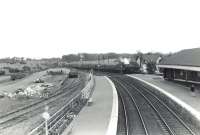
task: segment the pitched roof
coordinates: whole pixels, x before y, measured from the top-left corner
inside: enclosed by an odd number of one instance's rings
[[[172,65],[187,66],[191,66],[200,67],[200,48],[195,48],[191,49],[186,49],[171,55],[171,56],[166,57],[161,61],[159,65]]]
[[[149,62],[152,61],[153,62],[157,62],[158,58],[162,56],[161,55],[156,53],[152,54],[147,54],[143,55],[143,59]]]

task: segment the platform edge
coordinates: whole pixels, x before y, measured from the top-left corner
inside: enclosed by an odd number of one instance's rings
[[[126,76],[128,76],[136,79],[145,83],[158,90],[170,98],[177,103],[183,108],[185,109],[192,115],[200,122],[200,113],[193,108],[191,106],[184,102],[179,99],[168,92],[167,92],[163,89],[157,86],[142,79],[134,76],[128,75]]]
[[[117,131],[118,115],[118,96],[116,88],[114,84],[108,77],[104,76],[110,84],[112,88],[113,94],[113,102],[111,115],[108,127],[106,134],[107,135],[116,135]]]

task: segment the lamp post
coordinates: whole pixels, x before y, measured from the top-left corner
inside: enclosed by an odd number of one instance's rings
[[[84,55],[80,54],[80,58],[81,66],[83,65],[83,56]]]
[[[48,106],[46,106],[45,109],[45,111],[42,115],[42,116],[45,120],[45,131],[46,135],[50,134],[49,133],[48,128],[48,120],[50,117],[50,116],[48,112]]]
[[[100,64],[96,65],[98,66],[98,71],[99,73]]]
[[[121,63],[121,74],[123,74],[123,63]]]

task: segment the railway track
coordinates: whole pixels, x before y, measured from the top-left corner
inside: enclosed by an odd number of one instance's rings
[[[84,89],[80,90],[82,91],[78,93],[70,99],[71,100],[64,105],[51,116],[47,123],[48,123],[49,134],[53,135],[62,134],[62,133],[67,126],[68,126],[75,116],[79,113],[82,108],[86,103],[86,99],[85,101],[83,98],[81,93],[84,92],[87,88],[89,90],[93,87],[95,82],[93,82],[94,80],[92,79],[93,81],[89,81],[85,87],[84,85]],[[45,122],[43,121],[36,127],[31,129],[28,135],[43,135],[45,132]]]
[[[128,123],[126,128],[122,128],[126,130],[127,131],[126,135],[135,135],[139,134],[148,135],[196,135],[199,133],[196,133],[182,120],[178,117],[178,115],[173,112],[168,106],[152,93],[134,81],[132,78],[124,76],[115,76],[111,77],[111,78],[115,84],[119,94],[121,97],[122,102],[124,102],[123,108],[125,108],[127,113],[127,119],[126,117]],[[134,123],[133,121],[135,121],[135,125]],[[132,129],[134,126],[134,130]]]
[[[119,82],[116,81],[116,85],[118,83],[117,88],[119,90],[118,93],[120,101],[119,100],[121,110],[119,116],[122,116],[120,119],[120,121],[118,123],[118,129],[117,133],[120,135],[128,135],[132,134],[139,135],[144,135],[148,134],[142,117],[138,107],[135,101],[127,90],[123,91],[122,89],[124,89],[123,85],[119,84]],[[124,121],[123,118],[122,118],[124,115]],[[122,127],[124,128],[121,128]]]
[[[125,104],[120,93],[118,91],[118,97],[119,101],[118,102],[119,106],[118,115],[119,116],[118,119],[117,131],[117,135],[127,135],[128,133],[128,129],[129,131],[128,126],[128,121],[127,114],[125,106]]]
[[[49,107],[50,108],[54,106],[62,100],[68,96],[69,98],[69,95],[72,95],[77,93],[81,86],[81,85],[80,81],[73,81],[68,85],[63,85],[63,87],[57,92],[46,99],[43,99],[26,106],[25,106],[13,111],[1,116],[0,117],[0,129],[3,129],[11,126],[16,124],[17,123],[21,122],[32,116],[36,115],[44,111],[44,108],[47,104]],[[67,103],[68,100],[66,100],[63,104]]]

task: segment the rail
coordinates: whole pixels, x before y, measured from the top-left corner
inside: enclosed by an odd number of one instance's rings
[[[138,105],[137,104],[135,100],[127,88],[127,87],[124,86],[119,80],[115,79],[113,79],[116,83],[117,84],[124,90],[123,92],[119,90],[118,89],[119,95],[120,95],[123,102],[124,102],[123,105],[123,106],[126,112],[126,109],[125,104],[124,97],[122,96],[123,94],[121,93],[125,92],[126,93],[129,98],[130,96],[131,101],[133,104],[135,108],[137,115],[138,113],[140,124],[141,122],[141,128],[143,128],[139,131],[145,131],[138,134],[142,134],[142,133],[146,135],[150,135],[149,134],[147,130],[147,127],[146,126],[140,110]],[[127,131],[127,135],[129,135],[129,127],[127,123],[126,125]],[[126,114],[126,119],[128,119],[128,114]],[[125,97],[127,98],[126,95]]]
[[[94,77],[92,73],[90,73],[88,77],[89,78],[87,83],[85,87],[81,90],[81,92],[74,97],[64,106],[51,116],[50,117],[47,122],[48,128],[48,130],[50,130],[49,134],[52,135],[57,135],[61,133],[69,124],[73,119],[73,115],[72,111],[74,108],[72,107],[76,106],[80,109],[81,109],[91,96],[93,92],[93,89],[95,85],[95,81]],[[40,135],[44,134],[45,130],[45,122],[42,122],[41,124],[29,132],[28,135]],[[64,127],[59,131],[57,131],[57,126]],[[61,122],[61,123],[58,122],[62,121]],[[77,104],[78,102],[78,106]],[[80,106],[81,104],[81,108]],[[63,126],[64,125],[66,126]]]
[[[133,90],[132,91],[133,95],[141,95],[138,97],[138,102],[139,100],[139,99],[143,99],[139,97],[142,97],[152,108],[163,123],[164,126],[165,124],[166,130],[167,132],[172,135],[177,134],[189,134],[194,135],[193,131],[182,121],[180,120],[178,116],[173,113],[168,106],[152,93],[141,85],[135,82],[133,84],[133,81],[128,78],[123,78],[123,81],[121,78],[120,80],[131,89],[135,89]]]

